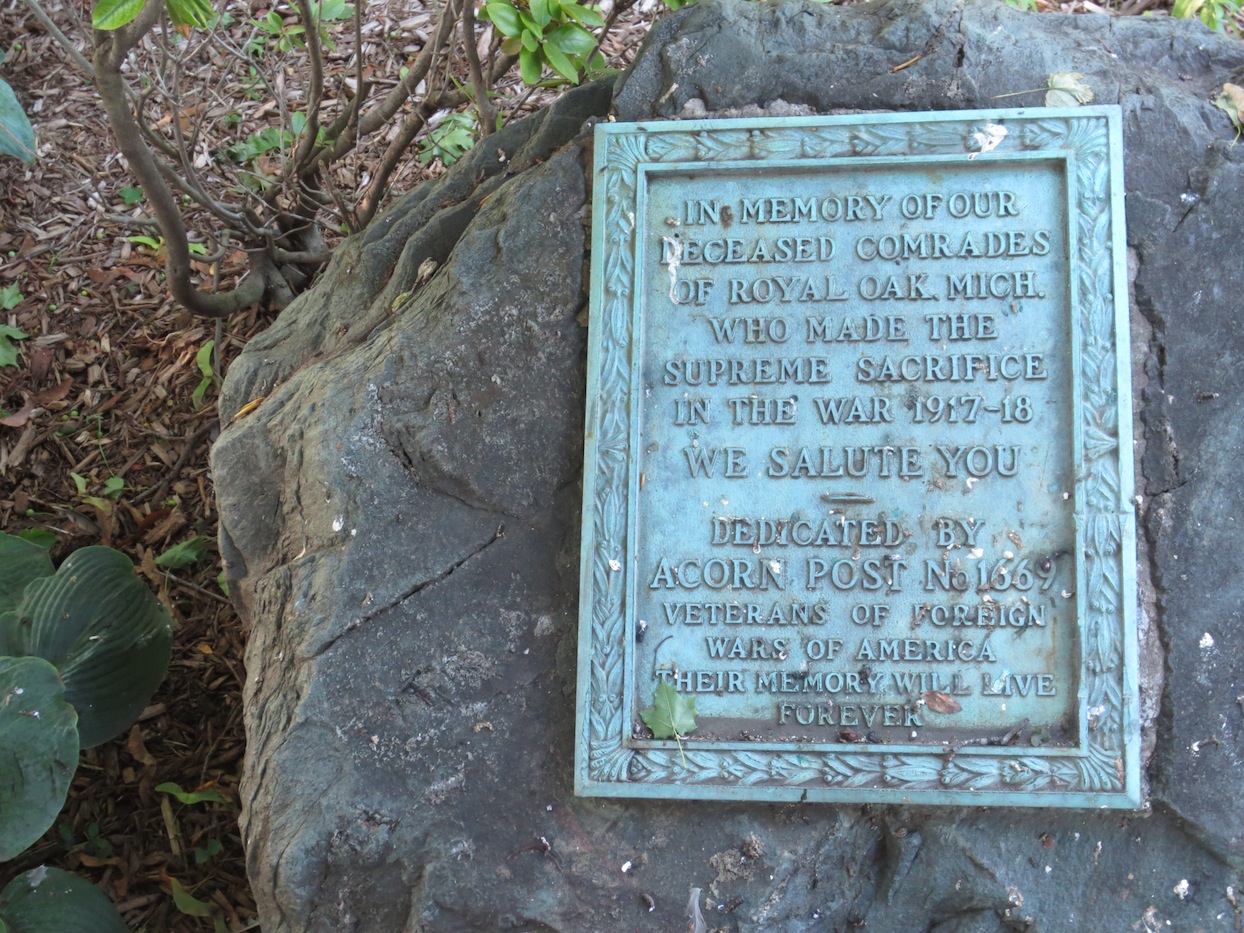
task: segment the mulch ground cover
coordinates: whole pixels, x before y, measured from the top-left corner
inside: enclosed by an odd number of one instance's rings
[[[32,166],[0,157],[0,323],[22,330],[17,365],[0,368],[0,530],[39,529],[54,536],[54,561],[87,544],[106,544],[125,552],[168,607],[176,624],[172,664],[162,686],[129,734],[83,753],[66,805],[53,828],[26,853],[0,867],[0,884],[36,865],[53,864],[87,877],[109,895],[133,931],[243,930],[257,928],[238,826],[238,777],[245,749],[242,709],[244,629],[218,582],[216,514],[206,455],[218,431],[214,405],[218,377],[246,341],[266,327],[276,312],[255,307],[220,322],[193,318],[172,304],[164,284],[158,241],[129,189],[134,183],[115,147],[93,87],[21,0],[0,2],[0,46],[7,54],[2,70],[36,125],[40,159]],[[433,15],[420,4],[370,2],[367,18],[393,58],[412,54]],[[605,49],[614,65],[626,64],[656,11],[651,2],[621,19]],[[53,20],[84,50],[89,46],[88,13],[82,3],[46,3]],[[242,98],[235,117],[237,139],[263,127],[266,100]],[[196,540],[206,548],[202,558],[172,571],[155,562],[173,546]],[[394,190],[405,190],[435,168],[412,158],[394,180]],[[219,799],[187,804],[158,786],[214,792]],[[228,4],[241,27],[267,8],[258,2]],[[525,95],[511,80],[501,91],[532,109],[549,95]],[[1057,5],[1036,0],[1041,9],[1103,11],[1089,0]],[[1131,13],[1164,5],[1147,0],[1129,0]],[[238,271],[225,260],[218,272],[226,282]]]

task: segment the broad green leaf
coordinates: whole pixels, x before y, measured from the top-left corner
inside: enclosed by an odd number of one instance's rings
[[[168,570],[176,570],[181,569],[202,559],[205,555],[210,538],[205,536],[199,535],[173,546],[155,558],[155,565]]]
[[[1049,75],[1045,103],[1046,107],[1072,107],[1090,103],[1094,98],[1094,93],[1091,87],[1083,82],[1083,75],[1078,72],[1060,72]]]
[[[670,683],[663,681],[656,688],[653,707],[641,711],[641,717],[657,739],[680,738],[685,737],[696,729],[695,697],[682,697]]]
[[[26,339],[29,335],[19,329],[5,324],[0,324],[0,367],[16,365],[17,359],[17,348],[10,342],[14,340]]]
[[[165,782],[153,788],[158,792],[170,794],[183,804],[190,805],[204,802],[227,803],[226,799],[215,788],[208,788],[196,791],[185,791],[176,782]]]
[[[69,475],[75,485],[76,490],[79,495],[83,495],[87,492],[88,486],[88,482],[86,478],[80,474],[70,471]]]
[[[577,83],[578,79],[577,69],[568,56],[550,43],[545,43],[542,47],[544,58],[555,71],[571,83]]]
[[[34,132],[29,120],[11,87],[6,81],[0,78],[0,154],[6,154],[30,163],[35,162],[36,154]]]
[[[522,28],[518,11],[509,3],[504,0],[490,0],[483,9],[484,16],[491,21],[504,36],[513,37],[517,36]]]
[[[542,30],[551,21],[552,15],[549,6],[549,0],[530,0],[529,9],[537,25]]]
[[[528,29],[523,29],[521,36],[521,43],[523,48],[531,52],[538,51],[540,44],[540,37]]]
[[[88,881],[57,868],[43,866],[31,870],[12,880],[0,894],[0,917],[8,926],[10,933],[129,933],[116,908],[100,890]]]
[[[209,0],[165,0],[167,9],[175,26],[181,27],[186,26],[206,26],[212,17],[212,8]]]
[[[596,40],[588,31],[573,23],[564,23],[547,34],[546,43],[553,46],[571,58],[580,58],[592,52],[596,46]]]
[[[604,28],[605,20],[597,11],[579,4],[570,2],[563,2],[562,7],[567,16],[583,25],[595,28]]]
[[[539,83],[542,68],[539,52],[524,47],[520,52],[520,74],[523,81],[530,86]]]
[[[0,644],[6,644],[16,656],[40,656],[57,667],[65,684],[65,697],[78,713],[78,729],[82,747],[91,747],[118,735],[135,722],[164,676],[171,654],[171,621],[165,609],[135,573],[128,557],[109,548],[95,546],[77,550],[63,563],[54,576],[37,579],[27,585],[17,611],[0,617]]]
[[[31,528],[22,530],[17,533],[17,537],[23,540],[47,550],[51,548],[57,544],[59,540],[56,534],[43,528]]]
[[[47,551],[36,544],[19,537],[0,533],[0,614],[16,609],[26,585],[34,579],[53,575],[55,570]]]
[[[137,17],[145,5],[145,0],[98,0],[92,12],[92,24],[94,28],[102,30],[113,30],[123,27]]]
[[[35,841],[52,825],[63,804],[77,765],[79,749],[76,714],[65,698],[65,688],[55,668],[43,658],[21,657],[0,657],[0,862],[10,860]]]

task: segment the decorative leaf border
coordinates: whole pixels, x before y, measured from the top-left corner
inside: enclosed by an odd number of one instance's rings
[[[1136,807],[1140,805],[1138,671],[1135,626],[1135,542],[1127,292],[1123,227],[1122,137],[1119,107],[1096,107],[801,118],[599,125],[595,142],[592,296],[583,516],[575,792],[596,796],[836,801],[1031,806]],[[860,746],[757,749],[686,744],[682,752],[648,741],[632,742],[626,676],[632,643],[627,637],[627,586],[633,336],[639,311],[635,266],[637,216],[646,166],[937,155],[987,162],[1007,153],[1043,153],[1066,161],[1071,196],[1073,365],[1077,378],[1075,519],[1079,557],[1082,749],[1062,754],[1022,754],[1019,749],[974,747],[940,751],[865,751]]]

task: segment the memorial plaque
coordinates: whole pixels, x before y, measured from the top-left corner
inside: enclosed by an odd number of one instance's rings
[[[1139,800],[1131,408],[1119,117],[1117,107],[603,125],[596,130],[576,762],[576,790],[585,795],[988,805],[1137,807]]]

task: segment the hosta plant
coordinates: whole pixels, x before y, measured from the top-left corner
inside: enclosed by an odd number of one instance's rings
[[[50,828],[64,803],[81,748],[95,746],[124,732],[138,717],[163,678],[171,655],[171,621],[166,611],[137,576],[129,559],[108,547],[87,547],[73,553],[56,571],[44,549],[19,538],[0,533],[0,862],[14,858]],[[116,911],[94,885],[52,868],[23,873],[0,892],[0,933],[104,933],[125,928]]]

